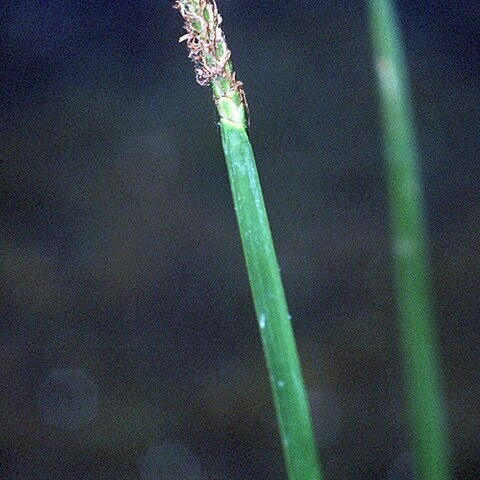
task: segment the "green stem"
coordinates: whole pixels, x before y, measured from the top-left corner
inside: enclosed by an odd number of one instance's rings
[[[419,160],[412,117],[404,54],[393,4],[390,0],[368,0],[374,56],[377,75],[383,126],[387,178],[390,202],[390,211],[397,300],[400,320],[401,342],[405,368],[405,375],[408,393],[411,434],[415,456],[417,480],[451,480],[443,403],[440,382],[439,363],[427,263],[425,219],[419,170]]]
[[[274,399],[289,480],[320,480],[321,476],[317,458],[315,442],[309,408],[293,333],[266,212],[252,149],[245,128],[226,119],[222,118],[220,122],[222,140],[239,228],[264,351]]]
[[[252,149],[247,132],[247,107],[242,84],[236,78],[223,32],[220,27],[221,19],[214,0],[177,0],[175,6],[181,13],[185,22],[184,27],[187,33],[181,39],[187,41],[190,59],[194,60],[198,84],[211,86],[219,115],[222,141],[243,249],[274,399],[289,480],[322,480],[317,459],[314,435],[306,393],[286,301]]]

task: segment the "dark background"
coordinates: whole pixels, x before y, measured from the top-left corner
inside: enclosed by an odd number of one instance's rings
[[[181,18],[168,1],[17,1],[2,2],[0,9],[0,114],[2,291],[0,305],[0,478],[10,480],[78,480],[285,479],[273,408],[230,195],[211,94],[196,84],[185,46],[176,42],[183,33]],[[379,117],[364,3],[350,1],[218,0],[239,78],[244,82],[251,110],[251,133],[311,401],[316,432],[327,479],[412,479],[392,280]],[[479,326],[480,228],[478,155],[480,144],[480,3],[472,1],[403,1],[397,2],[407,51],[420,147],[431,249],[431,261],[453,461],[458,480],[480,478],[480,330]]]

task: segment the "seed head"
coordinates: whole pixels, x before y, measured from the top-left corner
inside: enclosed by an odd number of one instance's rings
[[[242,82],[236,79],[230,58],[231,54],[226,43],[224,34],[221,28],[222,18],[218,11],[215,0],[176,0],[174,7],[179,10],[184,20],[184,28],[187,33],[180,38],[179,42],[186,41],[189,52],[189,57],[195,65],[196,79],[200,85],[207,86],[214,80],[220,78],[227,82],[229,93],[235,92],[239,94],[242,102],[246,105]]]

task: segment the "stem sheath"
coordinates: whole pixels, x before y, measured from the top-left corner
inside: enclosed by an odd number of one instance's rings
[[[309,408],[294,337],[262,194],[252,149],[245,128],[225,119],[221,119],[220,123],[223,145],[234,203],[255,307],[275,404],[289,480],[320,480],[321,476],[316,451],[315,442]]]

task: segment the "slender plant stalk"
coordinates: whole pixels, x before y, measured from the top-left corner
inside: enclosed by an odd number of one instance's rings
[[[378,84],[384,133],[385,154],[390,203],[391,228],[402,347],[408,393],[411,433],[414,448],[417,480],[450,480],[451,476],[446,435],[444,408],[440,384],[439,363],[426,256],[426,233],[419,167],[419,156],[416,145],[404,54],[393,3],[389,0],[368,0],[371,34]]]
[[[197,81],[202,85],[211,85],[220,120],[221,136],[244,254],[274,399],[289,480],[320,480],[321,476],[318,462],[312,425],[302,374],[281,279],[253,154],[247,131],[247,108],[242,83],[236,79],[223,33],[220,27],[221,19],[214,0],[177,0],[175,6],[181,13],[185,22],[186,33],[180,40],[186,40],[190,57],[195,63]]]

